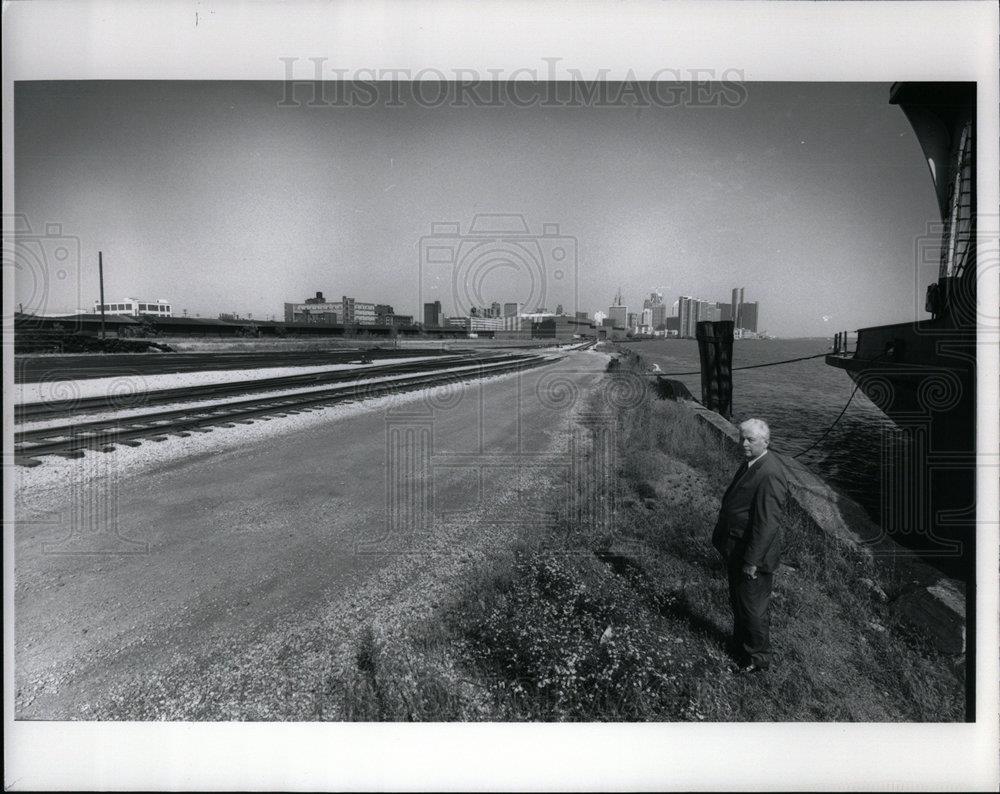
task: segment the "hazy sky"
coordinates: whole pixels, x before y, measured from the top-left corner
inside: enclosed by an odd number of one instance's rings
[[[420,107],[403,95],[403,107],[280,107],[282,84],[253,82],[74,82],[18,83],[15,100],[15,206],[39,237],[51,223],[80,242],[81,262],[67,267],[53,259],[55,243],[21,246],[16,298],[29,310],[53,312],[91,306],[97,297],[97,251],[104,251],[106,298],[168,299],[176,311],[213,318],[220,312],[282,317],[284,301],[300,301],[315,292],[392,304],[398,313],[422,315],[418,301],[440,298],[447,314],[453,309],[451,268],[421,265],[421,240],[437,222],[460,223],[460,236],[445,236],[442,248],[458,251],[476,213],[519,213],[538,235],[550,223],[569,241],[528,246],[541,257],[546,307],[571,309],[575,291],[582,311],[606,310],[619,286],[630,308],[657,287],[671,304],[680,294],[728,302],[732,286],[745,286],[747,300],[760,301],[760,328],[781,336],[832,335],[835,331],[911,319],[936,271],[915,271],[915,242],[938,217],[932,183],[918,144],[900,109],[888,104],[889,84],[750,83],[740,107],[491,107]],[[525,300],[530,278],[497,259],[473,253],[459,271],[460,291],[472,280],[484,300]],[[569,253],[560,263],[551,258],[558,247]]]

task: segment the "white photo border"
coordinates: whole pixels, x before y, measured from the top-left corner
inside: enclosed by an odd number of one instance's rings
[[[742,69],[746,81],[830,81],[977,80],[979,207],[999,207],[997,149],[998,107],[997,6],[992,2],[631,2],[526,2],[243,3],[207,0],[31,2],[3,2],[3,206],[13,208],[13,83],[18,80],[99,79],[283,79],[282,57],[319,57],[348,70],[385,66],[410,69],[503,68],[507,74],[555,56],[585,74],[608,68],[607,79],[643,78],[662,68]],[[977,723],[971,724],[580,724],[572,725],[445,724],[440,725],[13,722],[13,544],[10,532],[4,532],[5,787],[140,789],[531,789],[740,789],[973,789],[996,790],[998,781],[997,478],[982,475],[978,487]],[[993,334],[979,346],[978,442],[982,450],[998,450],[998,341]],[[980,282],[980,310],[994,316],[1000,303],[998,283]],[[5,347],[3,369],[5,402],[13,380],[13,362]],[[13,308],[12,272],[4,272],[5,313]],[[13,482],[4,481],[4,520],[11,518]],[[12,434],[12,410],[4,412],[5,459]]]

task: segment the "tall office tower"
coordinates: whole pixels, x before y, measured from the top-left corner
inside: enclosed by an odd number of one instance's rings
[[[650,323],[654,329],[659,329],[665,323],[667,306],[661,302],[660,304],[651,307],[651,321]]]
[[[491,316],[494,318],[498,318],[502,317],[502,308],[499,302],[495,301],[491,303]]]
[[[743,329],[756,333],[758,332],[758,302],[745,302],[740,304],[740,313]]]
[[[440,301],[433,302],[424,304],[424,327],[440,327],[442,324],[442,310]]]
[[[744,288],[733,288],[731,300],[731,311],[732,315],[730,319],[734,322],[734,328],[738,329],[742,327],[740,313],[740,307],[744,300]]]
[[[627,315],[627,328],[633,328],[637,327],[638,323],[637,318],[637,313],[633,312],[629,312]]]
[[[697,304],[697,313],[696,322],[706,321],[710,321],[718,318],[713,318],[711,310],[715,306],[710,301],[698,299]]]
[[[518,302],[505,302],[503,305],[503,317],[515,317],[522,313],[522,305]]]
[[[710,321],[715,322],[721,320],[721,311],[714,302],[700,301],[699,304],[698,321]]]
[[[653,326],[653,307],[645,308],[642,312],[640,324],[643,326]]]
[[[628,310],[627,306],[621,305],[613,305],[609,307],[607,317],[613,321],[613,327],[623,329],[627,328]]]
[[[697,300],[687,296],[681,296],[678,300],[678,335],[681,337],[694,337],[696,328],[697,316]]]
[[[723,321],[731,321],[733,313],[732,310],[732,305],[729,303],[718,302],[715,304],[719,312],[719,319]]]

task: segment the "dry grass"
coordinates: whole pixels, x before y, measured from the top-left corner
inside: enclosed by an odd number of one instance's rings
[[[793,720],[882,721],[946,721],[963,719],[964,684],[947,659],[921,644],[891,619],[888,608],[862,580],[876,577],[869,559],[823,534],[793,511],[786,516],[786,565],[776,577],[771,624],[778,662],[766,676],[738,677],[724,649],[731,621],[722,564],[708,542],[721,495],[739,460],[681,404],[659,401],[648,390],[635,404],[618,412],[618,473],[600,494],[614,505],[611,527],[581,527],[576,516],[562,515],[546,533],[526,535],[517,546],[483,559],[456,584],[453,600],[441,606],[432,621],[416,623],[408,635],[388,641],[369,631],[357,640],[354,666],[330,686],[348,719],[637,720],[780,721]],[[626,376],[639,363],[631,357],[608,380]]]

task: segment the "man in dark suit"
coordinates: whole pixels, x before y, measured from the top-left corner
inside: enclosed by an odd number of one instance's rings
[[[767,671],[771,661],[769,630],[769,607],[773,576],[779,564],[782,547],[780,519],[787,495],[787,485],[783,464],[775,453],[768,451],[770,436],[768,425],[760,419],[748,419],[740,425],[741,444],[746,459],[737,471],[724,495],[712,542],[726,562],[730,600],[734,618],[733,644],[742,672]]]

